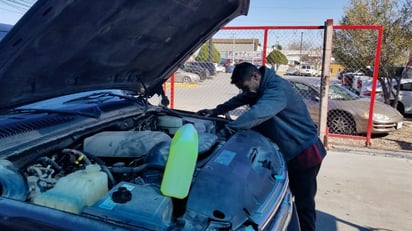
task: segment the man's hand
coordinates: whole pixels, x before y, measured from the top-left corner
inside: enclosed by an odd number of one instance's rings
[[[213,109],[201,109],[203,110],[199,110],[197,113],[197,114],[207,117],[217,116],[217,115]]]
[[[216,134],[220,140],[225,140],[229,138],[234,134],[236,133],[236,130],[227,126],[224,126],[224,128],[220,129]]]

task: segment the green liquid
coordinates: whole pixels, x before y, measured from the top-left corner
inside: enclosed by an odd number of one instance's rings
[[[185,124],[177,130],[171,142],[168,158],[163,176],[160,189],[163,195],[180,199],[187,197],[192,180],[196,164],[198,153],[198,135],[196,130],[192,124]]]

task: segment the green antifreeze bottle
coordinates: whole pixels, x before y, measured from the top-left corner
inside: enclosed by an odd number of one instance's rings
[[[180,199],[184,199],[188,195],[196,164],[198,153],[198,135],[196,129],[192,124],[188,123],[179,128],[172,139],[170,146],[168,158],[162,180],[160,189],[163,195]]]

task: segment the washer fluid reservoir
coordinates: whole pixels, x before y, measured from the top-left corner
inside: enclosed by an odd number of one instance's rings
[[[106,173],[102,172],[99,165],[88,165],[85,170],[79,170],[72,173],[59,179],[55,185],[55,187],[33,198],[33,203],[73,213],[79,214],[85,206],[90,206],[100,199],[108,190],[108,181]]]

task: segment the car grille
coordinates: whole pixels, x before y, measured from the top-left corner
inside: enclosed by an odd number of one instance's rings
[[[375,123],[377,122],[373,123],[373,128],[374,130],[383,131],[388,131],[392,130],[396,128],[396,123]]]

